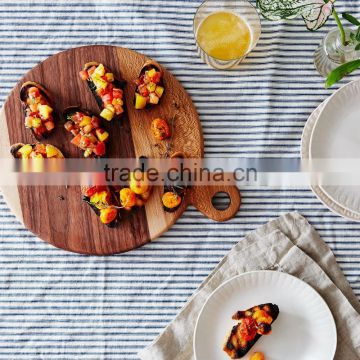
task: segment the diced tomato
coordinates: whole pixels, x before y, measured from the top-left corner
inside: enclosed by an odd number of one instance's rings
[[[73,122],[71,121],[67,121],[64,126],[67,131],[71,131],[74,127]]]
[[[80,112],[76,112],[76,113],[72,115],[71,119],[76,123],[82,122],[81,121],[84,115],[81,113]]]
[[[109,93],[105,94],[103,97],[102,95],[102,100],[105,106],[112,103],[112,95]]]
[[[53,121],[48,121],[44,123],[44,127],[45,126],[47,131],[49,132],[53,130],[55,127],[55,125]]]
[[[89,75],[87,71],[83,70],[79,72],[80,78],[85,81],[89,78]]]
[[[249,341],[253,340],[257,333],[255,320],[251,317],[245,317],[242,321],[239,327],[239,331],[241,335],[244,340]]]
[[[161,74],[160,72],[156,72],[152,77],[152,82],[156,83],[157,84],[160,82],[161,78]]]
[[[99,142],[95,148],[94,151],[95,155],[99,156],[103,156],[104,155],[106,150],[105,143],[101,142]]]
[[[121,89],[115,88],[113,90],[113,98],[117,99],[118,98],[122,98],[123,96],[123,91]]]
[[[106,89],[101,88],[97,90],[98,95],[101,97],[105,95],[107,91],[106,90]]]
[[[72,144],[78,147],[79,147],[82,136],[83,135],[79,134],[75,136],[71,141]]]
[[[107,91],[111,93],[114,87],[115,86],[111,83],[108,83],[107,87],[106,88]]]
[[[33,98],[36,98],[40,96],[40,92],[38,88],[36,87],[31,87],[30,89],[29,87],[28,94],[29,96]]]
[[[97,186],[92,186],[85,189],[84,187],[83,191],[83,195],[88,196],[86,197],[90,197],[92,196],[98,191]]]
[[[72,135],[75,136],[79,134],[79,130],[74,128],[74,129],[71,130]]]
[[[88,148],[91,143],[90,139],[86,136],[82,136],[81,139],[80,144],[79,146],[84,149]]]
[[[149,90],[148,90],[146,85],[144,83],[142,86],[141,84],[138,88],[140,95],[144,96],[142,97],[147,97],[149,94]]]
[[[91,68],[87,70],[88,74],[91,76],[94,72],[96,68],[96,66],[92,66]]]
[[[118,115],[122,113],[123,113],[123,107],[120,105],[116,104],[115,106],[114,104],[115,113]]]
[[[98,118],[94,116],[93,115],[91,123],[92,125],[95,129],[99,128],[100,124],[100,122]]]

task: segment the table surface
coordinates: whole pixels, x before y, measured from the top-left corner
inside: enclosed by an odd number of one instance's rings
[[[174,316],[222,257],[248,232],[285,212],[298,211],[307,218],[333,250],[339,263],[356,294],[360,297],[360,224],[347,221],[332,213],[322,205],[308,188],[243,188],[243,204],[240,212],[231,221],[219,224],[207,219],[191,207],[170,231],[157,241],[130,253],[108,257],[89,257],[64,252],[37,239],[17,221],[0,194],[0,359],[137,359],[136,352],[151,342]],[[257,157],[299,158],[302,128],[312,110],[334,91],[324,89],[324,82],[313,67],[313,52],[325,34],[335,25],[332,18],[324,28],[314,33],[307,31],[301,19],[285,23],[272,23],[262,20],[263,32],[257,48],[238,69],[226,72],[209,69],[198,57],[192,33],[192,19],[200,1],[175,0],[171,1],[148,0],[96,1],[4,1],[0,2],[0,98],[1,104],[20,77],[40,61],[57,52],[72,47],[90,44],[109,44],[132,48],[158,60],[180,80],[191,96],[199,112],[204,132],[206,155]],[[339,11],[346,2],[346,10],[360,15],[360,2],[347,0],[338,3]]]

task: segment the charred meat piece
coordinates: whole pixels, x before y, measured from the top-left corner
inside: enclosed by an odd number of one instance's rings
[[[55,127],[55,123],[53,109],[53,102],[51,94],[42,85],[32,81],[28,81],[23,84],[20,91],[20,99],[24,108],[25,118],[25,127],[31,130],[37,140],[41,140],[49,136],[53,131]]]
[[[271,333],[271,328],[272,324],[277,318],[279,314],[279,309],[277,305],[269,303],[252,307],[244,311],[239,311],[233,315],[232,319],[240,322],[233,327],[224,345],[223,350],[233,359],[239,359],[246,355],[252,347],[259,339],[263,335],[267,335]]]
[[[165,90],[163,80],[163,71],[160,65],[156,61],[148,60],[143,66],[140,72],[139,78],[135,80],[136,87],[135,94],[134,105],[135,103],[135,109],[142,109],[153,106],[157,105],[162,97]]]
[[[81,190],[83,197],[83,201],[89,204],[102,223],[110,227],[115,227],[119,220],[120,215],[116,200],[108,186],[82,186]]]
[[[77,107],[70,107],[65,110],[63,116],[66,122],[64,126],[66,130],[72,134],[73,136],[71,143],[84,151],[84,157],[103,157],[106,152],[106,143],[109,137],[109,133],[102,128],[100,123],[100,119],[87,111]]]
[[[82,80],[86,81],[95,98],[96,101],[101,111],[100,116],[108,121],[118,118],[124,113],[124,91],[125,81],[117,79],[111,71],[101,63],[95,62],[90,62],[85,64],[83,70],[79,72]]]
[[[10,151],[13,157],[19,159],[45,158],[64,158],[64,157],[61,151],[53,145],[47,144],[35,143],[37,144],[28,144],[19,143],[12,145]]]

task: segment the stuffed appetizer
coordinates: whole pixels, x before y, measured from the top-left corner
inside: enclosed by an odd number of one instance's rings
[[[19,143],[11,146],[10,152],[14,158],[21,159],[44,158],[64,158],[63,154],[59,149],[52,145],[48,144],[43,144],[39,143],[33,144],[27,144]]]
[[[85,110],[75,107],[70,107],[65,110],[64,115],[66,122],[64,126],[67,131],[70,132],[73,136],[71,143],[84,151],[84,158],[93,157],[103,157],[106,152],[106,143],[109,137],[109,133],[100,126],[100,119]]]
[[[108,186],[82,186],[81,190],[83,197],[83,201],[89,204],[92,209],[99,218],[102,223],[110,227],[114,227],[117,223],[120,215],[116,200]]]
[[[129,187],[122,188],[119,192],[120,203],[122,207],[126,210],[130,210],[135,207],[142,207],[146,203],[150,196],[152,188],[150,184],[146,173],[141,173],[139,172],[135,173],[131,172],[129,179]]]
[[[153,136],[156,140],[161,141],[170,138],[171,134],[170,126],[166,120],[159,118],[157,118],[152,121],[151,125],[151,129]]]
[[[20,91],[20,98],[23,105],[25,116],[25,127],[31,130],[38,141],[48,137],[53,131],[55,127],[55,123],[53,111],[52,98],[49,92],[41,85],[35,82],[29,81],[23,84]]]
[[[147,107],[153,106],[158,104],[165,90],[163,82],[163,70],[157,62],[153,61],[147,61],[143,66],[140,73],[139,78],[135,82],[136,86],[134,103],[135,101],[135,109],[143,109]]]
[[[87,81],[88,85],[94,96],[101,111],[100,116],[106,120],[110,121],[115,118],[119,118],[124,112],[124,95],[123,90],[125,82],[116,79],[113,73],[101,63],[94,62],[85,63],[84,69],[80,73],[81,80]]]
[[[267,335],[271,333],[272,328],[272,324],[277,318],[279,314],[279,309],[277,305],[269,303],[268,304],[258,305],[244,311],[239,311],[233,315],[232,319],[240,322],[237,325],[233,327],[227,339],[223,349],[232,359],[239,359],[246,355],[252,347],[259,339],[263,335]]]

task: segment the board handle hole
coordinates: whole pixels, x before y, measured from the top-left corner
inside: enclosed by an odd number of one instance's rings
[[[211,200],[212,202],[213,207],[218,210],[223,211],[229,208],[229,207],[231,203],[231,199],[228,193],[224,192],[218,192],[216,193],[215,193]]]

